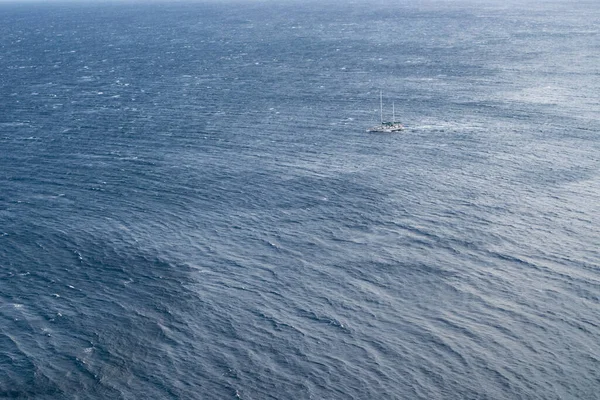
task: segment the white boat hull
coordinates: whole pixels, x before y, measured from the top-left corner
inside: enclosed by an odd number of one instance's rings
[[[368,131],[366,132],[377,133],[390,133],[402,131],[405,130],[403,126],[399,124],[395,124],[391,125],[383,125],[374,127],[366,130]]]

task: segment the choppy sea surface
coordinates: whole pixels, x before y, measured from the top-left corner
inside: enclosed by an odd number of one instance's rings
[[[0,397],[47,399],[600,399],[600,9],[597,2],[413,2],[405,1],[144,3],[140,4],[0,4]],[[365,129],[379,122],[379,89],[383,90],[385,118],[390,118],[392,104],[407,129],[399,134],[366,134]]]

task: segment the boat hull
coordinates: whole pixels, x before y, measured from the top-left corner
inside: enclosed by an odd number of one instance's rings
[[[375,133],[390,133],[402,131],[405,130],[403,126],[399,124],[396,124],[392,125],[383,125],[374,127],[366,130],[368,131],[366,132]]]

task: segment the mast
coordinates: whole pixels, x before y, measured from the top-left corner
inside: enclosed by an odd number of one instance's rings
[[[380,114],[381,124],[383,124],[383,107],[382,94],[382,90],[380,90]]]
[[[395,104],[393,101],[393,114],[392,123],[395,123]]]

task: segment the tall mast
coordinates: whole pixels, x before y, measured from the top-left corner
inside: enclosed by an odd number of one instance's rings
[[[383,124],[383,109],[382,94],[382,90],[380,90],[380,114],[381,124]]]
[[[393,114],[392,123],[395,123],[395,104],[393,101]]]

